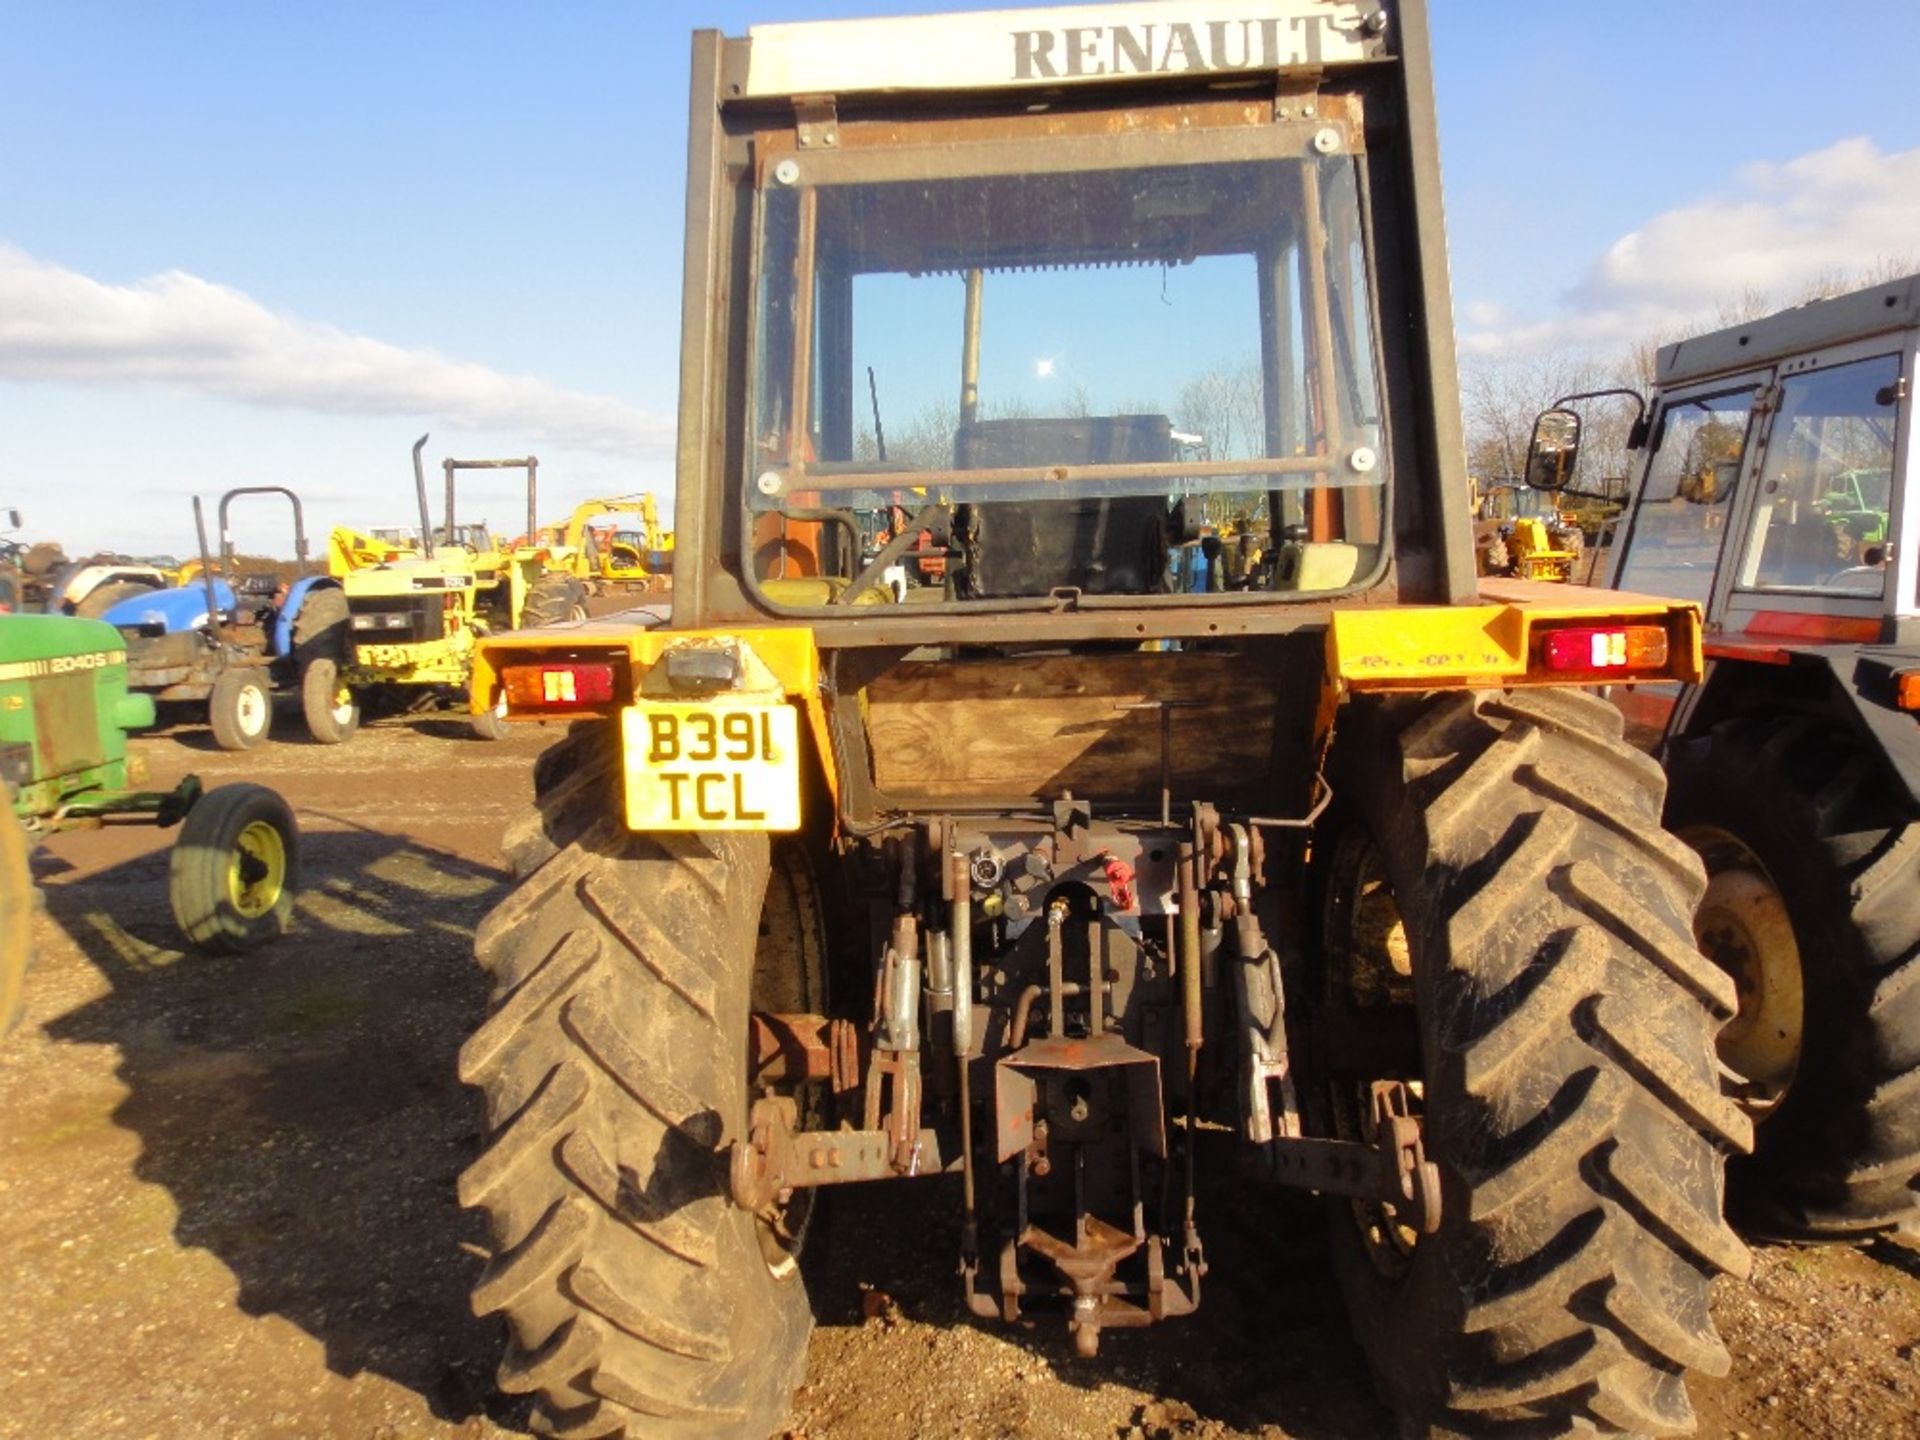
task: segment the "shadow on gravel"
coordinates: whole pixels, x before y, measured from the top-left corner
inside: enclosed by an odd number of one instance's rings
[[[1882,1264],[1898,1270],[1915,1279],[1920,1281],[1920,1236],[1908,1241],[1892,1238],[1881,1238],[1871,1241],[1865,1248],[1865,1253]]]
[[[1201,1183],[1197,1212],[1209,1268],[1198,1313],[1142,1329],[1106,1331],[1096,1358],[1075,1355],[1063,1304],[1031,1303],[1015,1327],[977,1319],[965,1307],[957,1270],[960,1200],[957,1181],[930,1182],[913,1192],[915,1204],[889,1186],[849,1187],[832,1195],[819,1254],[808,1254],[808,1281],[820,1327],[858,1327],[895,1303],[908,1318],[935,1326],[972,1326],[1014,1340],[1065,1385],[1091,1390],[1117,1380],[1158,1398],[1157,1413],[1136,1416],[1136,1430],[1148,1437],[1207,1434],[1218,1424],[1254,1434],[1275,1424],[1296,1440],[1347,1440],[1395,1433],[1393,1417],[1376,1400],[1327,1260],[1325,1212],[1315,1200],[1235,1187],[1231,1152],[1223,1149],[1212,1168],[1219,1178]],[[1025,1434],[1042,1418],[1006,1415],[1000,1433]],[[1040,1279],[1040,1266],[1032,1264],[1029,1281]]]
[[[486,985],[471,957],[471,932],[506,881],[504,873],[422,845],[355,828],[303,834],[304,887],[295,934],[251,957],[181,956],[167,917],[165,850],[75,884],[47,886],[48,911],[111,983],[112,991],[49,1026],[54,1040],[119,1046],[119,1078],[130,1090],[113,1119],[140,1139],[139,1178],[165,1187],[178,1207],[177,1241],[216,1255],[236,1276],[243,1311],[283,1316],[323,1343],[328,1367],[344,1376],[374,1371],[418,1392],[440,1418],[456,1422],[484,1412],[511,1426],[520,1411],[494,1395],[491,1375],[501,1350],[497,1323],[472,1316],[467,1297],[480,1263],[461,1253],[482,1237],[455,1200],[455,1178],[479,1142],[479,1100],[454,1080],[457,1047],[485,1011]]]

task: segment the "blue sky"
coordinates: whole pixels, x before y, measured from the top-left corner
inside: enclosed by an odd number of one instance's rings
[[[891,13],[909,6],[816,0],[710,5],[86,3],[9,7],[0,86],[0,501],[27,511],[27,534],[139,550],[183,549],[191,529],[186,496],[249,483],[291,483],[311,497],[312,525],[406,519],[408,445],[432,429],[429,456],[540,453],[548,513],[586,495],[669,486],[677,340],[688,30],[696,26]],[[1610,344],[1753,287],[1786,291],[1812,275],[1920,250],[1920,106],[1913,97],[1920,9],[1909,0],[1864,0],[1840,11],[1787,3],[1554,5],[1437,0],[1433,21],[1455,295],[1469,349],[1491,355],[1530,345]],[[520,508],[506,490],[477,484],[463,510],[508,521]],[[242,541],[273,545],[274,529],[242,524]]]

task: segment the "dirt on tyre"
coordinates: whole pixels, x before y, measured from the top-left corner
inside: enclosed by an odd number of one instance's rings
[[[33,959],[33,918],[39,904],[29,862],[30,847],[24,830],[10,806],[0,806],[0,1037],[8,1034],[18,1023],[24,1004],[24,979]]]
[[[1734,719],[1676,747],[1669,761],[1668,826],[1700,850],[1711,878],[1695,924],[1703,949],[1736,978],[1740,1011],[1720,1037],[1721,1055],[1757,1122],[1754,1154],[1729,1164],[1729,1201],[1737,1222],[1754,1234],[1805,1241],[1856,1238],[1896,1228],[1920,1211],[1920,853],[1920,818],[1880,759],[1828,723],[1799,718]]]
[[[191,946],[212,953],[245,953],[284,935],[291,921],[300,868],[299,835],[291,809],[277,792],[259,785],[238,782],[209,791],[189,810],[173,847],[169,864],[169,899],[177,925]]]
[[[358,729],[361,717],[360,706],[351,689],[340,679],[338,662],[320,655],[307,662],[302,677],[302,705],[304,718],[311,737],[319,744],[340,744],[351,738]]]
[[[208,702],[208,720],[216,741],[223,749],[237,751],[255,748],[269,737],[273,716],[272,696],[263,671],[253,667],[230,667],[221,671],[214,683]]]
[[[155,587],[147,583],[134,581],[111,581],[96,587],[74,605],[72,613],[83,618],[99,618],[115,605],[124,600],[154,592]]]
[[[558,573],[549,573],[540,577],[529,589],[520,615],[519,628],[525,629],[587,618],[586,605],[587,593],[585,585],[574,577]]]
[[[1588,695],[1544,690],[1367,701],[1353,704],[1335,741],[1333,786],[1344,807],[1332,843],[1318,847],[1327,984],[1322,1002],[1370,1006],[1361,1022],[1380,1028],[1398,998],[1405,1039],[1396,1076],[1331,1056],[1302,1077],[1302,1105],[1340,1114],[1340,1097],[1373,1080],[1395,1086],[1423,1119],[1426,1158],[1440,1167],[1442,1208],[1436,1232],[1416,1234],[1386,1206],[1333,1203],[1333,1265],[1378,1387],[1415,1434],[1677,1436],[1696,1428],[1684,1376],[1727,1374],[1729,1358],[1708,1315],[1708,1284],[1717,1272],[1745,1273],[1749,1256],[1722,1218],[1724,1156],[1749,1144],[1750,1124],[1717,1087],[1712,1035],[1735,1008],[1732,984],[1695,949],[1689,924],[1702,881],[1697,857],[1658,828],[1664,781],[1657,764],[1621,743],[1619,714]],[[1345,962],[1362,951],[1379,956],[1378,974],[1364,987]]]
[[[758,1218],[730,1203],[727,1150],[745,1132],[747,1017],[770,867],[769,839],[763,834],[638,835],[623,828],[606,746],[590,734],[563,741],[589,760],[565,771],[508,841],[524,879],[479,928],[476,953],[496,984],[493,1012],[461,1049],[461,1077],[485,1093],[490,1142],[459,1182],[461,1203],[486,1211],[494,1252],[473,1293],[476,1312],[503,1314],[510,1334],[499,1385],[534,1397],[536,1427],[554,1435],[761,1439],[781,1426],[804,1365],[811,1315],[797,1266]]]
[[[348,656],[351,644],[351,625],[349,605],[344,591],[329,585],[306,591],[293,620],[291,639],[292,652],[298,666],[303,669],[316,659],[325,658],[342,664]]]

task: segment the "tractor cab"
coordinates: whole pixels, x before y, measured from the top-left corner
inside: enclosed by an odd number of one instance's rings
[[[1903,674],[1920,663],[1920,558],[1911,539],[1920,502],[1913,451],[1910,388],[1920,350],[1920,275],[1808,305],[1665,347],[1659,354],[1656,387],[1636,434],[1634,494],[1605,560],[1607,583],[1619,590],[1677,596],[1703,607],[1713,670],[1700,686],[1658,686],[1626,700],[1631,716],[1670,740],[1698,734],[1777,690],[1782,668],[1803,677],[1804,704],[1832,704],[1832,715],[1920,744],[1920,729],[1880,719]],[[1534,441],[1535,468],[1570,472],[1579,459],[1585,398],[1574,395],[1540,417]]]
[[[1895,279],[1671,345],[1658,352],[1656,388],[1634,436],[1633,495],[1607,570],[1613,587],[1683,596],[1705,610],[1707,670],[1697,682],[1615,687],[1611,695],[1637,737],[1661,757],[1670,783],[1665,823],[1701,856],[1709,881],[1694,922],[1699,947],[1734,980],[1740,1004],[1717,1040],[1726,1091],[1756,1122],[1752,1160],[1729,1166],[1729,1210],[1767,1234],[1798,1240],[1859,1239],[1914,1223],[1920,1212],[1920,1141],[1911,1100],[1920,1077],[1920,989],[1911,984],[1920,923],[1920,673],[1920,457],[1915,457],[1912,384],[1920,358],[1920,275]],[[1533,470],[1571,472],[1581,447],[1583,397],[1569,397],[1536,424]]]

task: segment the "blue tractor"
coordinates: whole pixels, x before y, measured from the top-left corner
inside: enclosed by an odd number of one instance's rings
[[[205,703],[211,731],[222,749],[241,750],[257,746],[269,736],[275,703],[280,697],[300,697],[309,682],[332,689],[348,638],[348,610],[338,581],[310,566],[301,500],[284,486],[253,486],[228,490],[219,501],[220,556],[217,566],[210,558],[200,500],[193,501],[201,570],[191,583],[127,598],[102,615],[125,636],[130,686],[162,703]],[[229,523],[230,505],[237,497],[262,494],[284,495],[294,510],[295,576],[289,581],[275,573],[243,574],[238,569]]]

